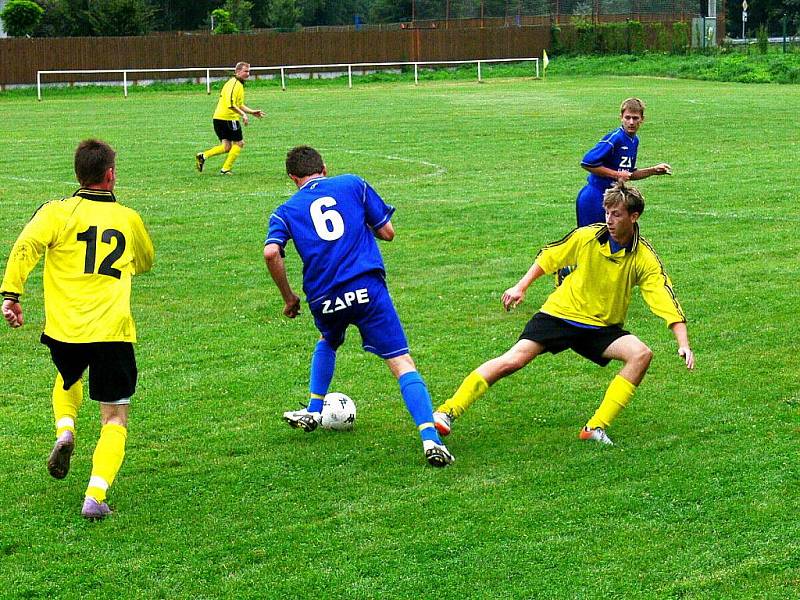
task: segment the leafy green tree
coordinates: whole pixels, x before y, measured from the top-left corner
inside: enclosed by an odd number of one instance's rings
[[[375,0],[372,5],[369,12],[369,17],[370,21],[379,23],[408,21],[412,18],[412,2],[409,0]]]
[[[29,0],[10,0],[0,13],[6,32],[11,36],[16,37],[22,37],[33,33],[42,18],[44,11],[39,5]]]
[[[229,34],[238,33],[238,29],[235,23],[231,20],[231,16],[229,12],[221,8],[219,9],[215,9],[211,14],[214,24],[213,34]]]
[[[295,29],[301,16],[301,12],[297,5],[296,0],[271,0],[264,8],[263,19],[266,25],[270,27],[285,29]]]
[[[106,0],[102,2],[93,2],[86,16],[92,27],[92,34],[98,36],[135,36],[147,34],[153,30],[155,10],[144,0]]]
[[[252,25],[251,10],[253,6],[252,2],[245,0],[227,0],[222,8],[230,14],[230,21],[234,23],[239,32],[252,31]]]

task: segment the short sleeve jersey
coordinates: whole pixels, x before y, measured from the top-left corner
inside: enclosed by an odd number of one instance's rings
[[[615,170],[635,171],[639,141],[638,135],[631,137],[620,127],[604,136],[591,150],[586,153],[581,162],[582,167],[605,167]],[[590,172],[587,178],[589,184],[602,189],[608,188],[614,183],[614,179],[598,176]]]
[[[282,247],[292,240],[303,262],[303,287],[307,301],[312,302],[331,290],[365,273],[376,272],[385,275],[384,263],[373,232],[388,223],[396,208],[387,204],[367,182],[355,175],[343,175],[334,177],[320,177],[309,180],[285,203],[277,208],[270,218],[266,244],[275,243]]]
[[[240,114],[233,110],[232,106],[240,107],[244,105],[244,85],[238,78],[232,77],[223,87],[221,91],[216,109],[213,116],[214,119],[226,120],[230,121],[239,120]]]
[[[134,274],[148,271],[152,266],[154,251],[151,239],[138,213],[132,209],[118,204],[111,191],[81,189],[72,197],[45,203],[35,214],[23,230],[12,249],[2,284],[2,292],[22,294],[27,277],[44,253],[45,257],[44,278],[45,334],[56,340],[69,343],[83,343],[117,341],[136,342],[136,331],[130,308],[131,280]]]

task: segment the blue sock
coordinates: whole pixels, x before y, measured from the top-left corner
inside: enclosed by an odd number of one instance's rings
[[[398,380],[403,398],[407,408],[418,428],[423,441],[431,440],[442,443],[433,424],[433,410],[430,396],[424,381],[417,371],[413,371],[404,374]]]
[[[311,359],[309,391],[310,393],[310,400],[307,410],[310,412],[321,412],[323,407],[323,398],[327,393],[334,374],[336,359],[336,352],[325,339],[323,339],[317,342]]]

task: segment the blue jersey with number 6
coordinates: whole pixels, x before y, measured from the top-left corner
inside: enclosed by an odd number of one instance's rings
[[[328,291],[368,272],[379,272],[382,277],[385,273],[384,264],[373,232],[390,221],[395,208],[384,201],[367,182],[355,175],[341,175],[334,177],[320,177],[309,180],[285,203],[278,207],[270,217],[266,244],[274,243],[284,247],[291,238],[303,263],[303,288],[309,303],[325,295]]]

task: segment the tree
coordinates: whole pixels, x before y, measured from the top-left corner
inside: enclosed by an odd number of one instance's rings
[[[102,2],[93,2],[90,9],[86,12],[86,17],[92,27],[92,35],[99,36],[134,36],[146,34],[153,30],[155,10],[144,0],[106,0]]]
[[[267,26],[284,29],[295,29],[301,16],[301,12],[296,3],[296,0],[272,0],[263,8],[263,20]]]
[[[229,13],[231,22],[236,26],[237,30],[241,32],[250,31],[252,27],[251,11],[253,4],[247,0],[226,0],[223,9]]]
[[[29,36],[35,30],[41,19],[44,11],[40,6],[29,0],[11,0],[0,13],[6,32],[11,36],[18,37]]]
[[[402,0],[398,1],[392,0],[376,0],[372,5],[369,12],[369,17],[372,22],[397,22],[410,20],[412,15],[412,4],[411,0]]]
[[[211,14],[214,25],[213,34],[229,34],[238,33],[238,29],[231,19],[231,16],[229,12],[223,9],[215,9]]]

